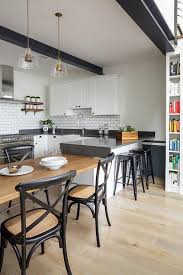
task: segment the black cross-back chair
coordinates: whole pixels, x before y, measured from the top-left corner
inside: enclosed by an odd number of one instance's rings
[[[114,153],[111,153],[109,156],[104,159],[99,161],[98,164],[96,176],[95,186],[87,185],[77,185],[70,189],[68,197],[68,200],[73,202],[70,203],[68,212],[70,213],[70,212],[72,205],[77,204],[77,211],[76,220],[80,219],[79,218],[80,212],[80,205],[82,204],[86,206],[91,210],[93,218],[95,218],[95,224],[96,234],[97,246],[100,247],[99,226],[98,217],[100,204],[102,202],[105,208],[105,212],[107,221],[109,226],[111,226],[111,224],[109,218],[107,204],[107,183],[110,172],[111,165],[114,158]],[[99,179],[101,171],[103,171],[104,175],[104,181],[101,183],[99,183]]]
[[[4,255],[4,250],[7,246],[8,241],[10,243],[17,257],[21,271],[21,275],[26,275],[26,270],[29,266],[30,260],[36,249],[41,245],[41,253],[44,254],[44,242],[52,238],[57,238],[59,242],[59,247],[63,249],[63,253],[65,265],[68,274],[72,275],[67,255],[66,242],[66,231],[68,207],[68,193],[70,184],[73,178],[76,174],[76,171],[72,171],[59,176],[26,183],[19,184],[15,188],[20,194],[20,204],[21,214],[8,219],[1,224],[1,236],[0,259],[0,271],[1,273]],[[31,194],[29,191],[47,188],[52,188],[60,185],[64,185],[63,191],[59,193],[54,203],[51,205],[45,203]],[[30,211],[26,212],[26,201],[29,199],[41,207]],[[55,208],[62,199],[62,210],[58,212]],[[33,245],[27,254],[27,245]],[[19,244],[21,249],[17,248]]]
[[[18,161],[22,161],[28,158],[33,158],[34,156],[34,145],[28,144],[21,144],[23,145],[18,145],[4,148],[5,156],[6,154],[9,163]]]
[[[21,144],[23,145],[18,145],[4,148],[4,152],[7,157],[9,163],[16,162],[23,162],[23,160],[34,158],[34,145],[28,144]],[[48,191],[45,189],[46,198],[48,203],[50,203]],[[7,211],[8,213],[11,208],[12,208],[12,199],[9,203]]]

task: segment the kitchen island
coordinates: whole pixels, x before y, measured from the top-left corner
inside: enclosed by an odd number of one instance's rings
[[[119,149],[121,153],[122,152],[126,152],[131,149],[135,147],[140,147],[142,142],[143,140],[144,142],[144,138],[140,138],[137,140],[126,140],[128,141],[116,140],[115,138],[103,137],[82,137],[78,140],[77,140],[61,143],[61,149],[63,153],[81,154],[90,156],[97,157],[103,157],[107,156],[110,152],[115,152],[113,151]]]
[[[113,151],[115,155],[128,152],[133,149],[142,147],[142,142],[147,139],[142,137],[137,140],[127,140],[129,141],[116,140],[115,138],[103,137],[83,137],[83,139],[69,142],[61,143],[61,148],[62,152],[68,154],[85,155],[95,157],[99,157],[103,158]],[[76,177],[76,182],[80,184],[88,184],[95,185],[96,168]],[[108,183],[107,196],[109,197],[113,196],[114,185],[115,175],[115,159],[112,164],[111,171],[109,176]],[[117,192],[122,189],[122,184],[118,184],[117,188]],[[101,172],[100,178],[100,182],[103,183],[103,176]],[[149,138],[153,139],[155,136]]]

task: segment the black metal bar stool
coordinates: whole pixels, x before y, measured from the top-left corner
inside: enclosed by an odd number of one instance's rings
[[[130,150],[131,153],[133,153],[141,155],[143,159],[143,175],[146,179],[146,186],[148,190],[149,187],[149,176],[153,177],[152,178],[153,184],[155,184],[153,169],[152,160],[151,150],[150,149],[146,149],[138,148],[136,149]]]
[[[145,192],[144,184],[143,180],[142,167],[142,156],[138,155],[140,154],[130,153],[124,153],[116,156],[116,163],[115,182],[114,191],[113,195],[115,195],[116,192],[117,182],[118,184],[120,179],[122,179],[122,182],[119,183],[122,183],[123,184],[123,188],[125,188],[126,184],[130,185],[129,184],[129,179],[132,178],[132,183],[134,195],[135,200],[137,200],[137,184],[140,183],[141,182],[142,184],[143,192]],[[119,171],[121,165],[121,169],[122,175],[119,179]],[[139,178],[137,176],[137,171],[139,168]],[[140,179],[141,180],[137,183],[137,180]],[[128,178],[128,182],[127,182],[127,178]]]

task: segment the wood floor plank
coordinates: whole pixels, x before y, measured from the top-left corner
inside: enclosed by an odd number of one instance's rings
[[[96,247],[94,220],[87,208],[81,206],[81,212],[79,221],[74,220],[77,208],[73,207],[69,216],[67,237],[68,253],[73,275],[175,275],[183,275],[183,262],[182,258],[183,244],[183,197],[179,195],[165,193],[161,183],[158,179],[155,185],[151,184],[149,191],[143,194],[139,185],[138,201],[134,201],[131,186],[119,193],[114,197],[108,200],[109,210],[112,226],[108,228],[103,207],[101,205],[100,219],[101,248]],[[46,255],[40,255],[38,250],[31,261],[28,274],[41,275],[48,275],[52,274],[57,275],[66,275],[63,259],[62,252],[59,248],[56,240],[49,240],[46,245]],[[17,262],[13,251],[9,245],[5,254],[5,260],[2,274],[7,275],[15,275],[20,274]]]

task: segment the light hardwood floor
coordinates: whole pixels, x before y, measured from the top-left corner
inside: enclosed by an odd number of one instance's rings
[[[150,190],[143,194],[139,185],[138,201],[134,201],[131,188],[119,193],[114,197],[108,200],[109,210],[112,226],[108,228],[104,214],[103,207],[101,207],[100,222],[101,248],[96,248],[94,222],[90,213],[86,208],[82,207],[79,221],[74,221],[75,213],[75,209],[73,208],[69,217],[67,240],[68,246],[68,254],[73,275],[183,275],[183,197],[173,194],[169,194],[165,193],[161,184],[158,182],[154,185],[150,184]],[[58,244],[56,240],[50,240],[46,245],[46,255],[40,255],[38,249],[32,260],[27,274],[36,275],[66,275],[62,254],[62,250],[58,249]],[[11,275],[20,274],[17,262],[13,251],[9,245],[5,254],[5,259],[2,274]]]

